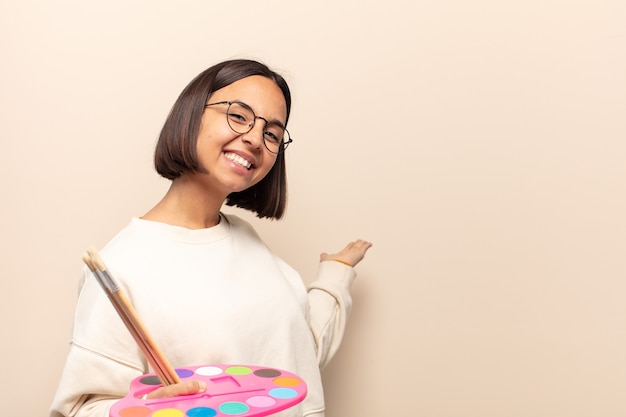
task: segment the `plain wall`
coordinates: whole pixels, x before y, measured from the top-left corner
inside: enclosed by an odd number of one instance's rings
[[[626,4],[623,0],[531,1],[460,0],[296,1],[53,1],[0,2],[0,163],[4,176],[0,208],[2,296],[2,416],[46,416],[68,350],[82,254],[89,246],[101,247],[135,215],[143,215],[169,186],[152,171],[153,146],[163,121],[180,91],[198,72],[219,61],[239,56],[260,59],[285,75],[295,95],[290,130],[295,140],[287,155],[291,203],[282,222],[259,221],[235,209],[225,209],[250,219],[269,245],[310,281],[315,275],[319,252],[336,250],[359,236],[375,243],[358,270],[353,313],[342,349],[324,372],[329,417],[394,416],[451,417],[625,417],[626,411]]]

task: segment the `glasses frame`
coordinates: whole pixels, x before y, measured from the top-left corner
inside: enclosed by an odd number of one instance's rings
[[[234,132],[240,134],[245,134],[249,132],[254,128],[257,119],[261,119],[265,122],[267,126],[268,120],[263,117],[256,115],[254,111],[250,106],[243,102],[239,101],[219,101],[221,102],[209,103],[205,104],[205,108],[211,107],[211,106],[228,104],[228,106],[225,114],[228,126]],[[250,110],[254,117],[252,122],[248,127],[247,131],[243,132],[238,131],[233,128],[231,124],[228,116],[230,108],[232,104],[238,104]],[[279,147],[278,152],[271,150],[268,146],[266,141],[265,134],[262,135],[263,141],[264,146],[270,153],[278,155],[286,150],[289,144],[293,142],[290,134],[287,129],[281,126],[282,128],[289,138],[287,141],[284,141],[284,137]]]

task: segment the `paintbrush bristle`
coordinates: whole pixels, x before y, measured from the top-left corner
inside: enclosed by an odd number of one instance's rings
[[[82,257],[83,262],[87,265],[92,272],[94,272],[96,269],[93,263],[91,258],[88,254],[84,254]]]
[[[90,249],[89,248],[88,253],[95,268],[101,271],[105,271],[106,267],[103,261],[98,252],[94,249]]]

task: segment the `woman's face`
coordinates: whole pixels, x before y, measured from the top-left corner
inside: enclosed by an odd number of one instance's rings
[[[284,126],[286,119],[286,105],[283,93],[273,80],[262,76],[255,75],[244,78],[212,93],[207,104],[225,101],[236,101],[244,103],[250,107],[258,117],[251,131],[244,134],[235,133],[229,126],[226,116],[228,104],[213,105],[205,108],[201,123],[197,144],[198,159],[202,166],[208,173],[201,176],[209,181],[212,188],[223,192],[224,197],[232,192],[242,191],[254,185],[266,176],[275,162],[277,156],[266,149],[263,140],[263,132],[266,122],[277,122]]]

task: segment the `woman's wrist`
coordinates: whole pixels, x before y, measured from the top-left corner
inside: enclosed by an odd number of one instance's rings
[[[348,262],[344,261],[340,259],[330,259],[330,260],[341,263],[350,267],[352,267],[352,265]]]

